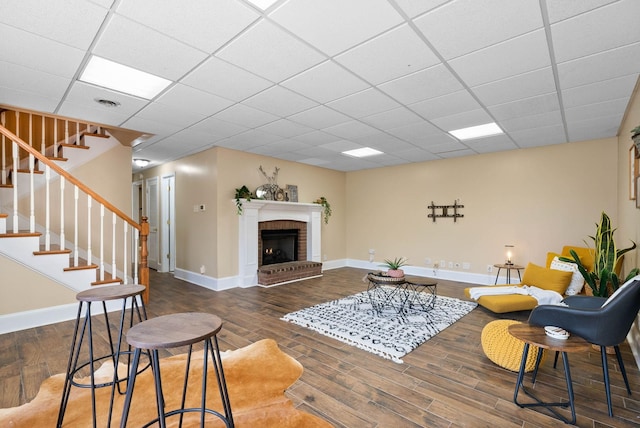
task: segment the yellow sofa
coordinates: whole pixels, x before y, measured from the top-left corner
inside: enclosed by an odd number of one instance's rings
[[[553,290],[563,295],[569,286],[573,276],[573,272],[563,271],[550,268],[553,261],[556,256],[571,258],[570,250],[575,250],[582,263],[588,270],[592,270],[594,262],[593,250],[589,248],[568,246],[564,246],[560,254],[551,252],[547,254],[546,266],[544,267],[529,263],[526,267],[522,276],[522,280],[520,284],[513,284],[517,286],[529,285],[548,290]],[[501,313],[530,310],[536,307],[538,303],[534,297],[526,295],[514,294],[507,295],[488,295],[478,298],[477,303],[495,313]],[[470,287],[464,290],[465,295],[470,298]]]

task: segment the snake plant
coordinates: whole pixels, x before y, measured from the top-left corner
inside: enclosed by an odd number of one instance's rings
[[[594,296],[608,297],[609,293],[608,284],[614,292],[620,286],[621,282],[618,276],[619,265],[624,254],[636,248],[636,243],[632,241],[632,246],[622,249],[618,249],[615,244],[614,235],[615,230],[611,226],[610,219],[606,213],[602,211],[600,222],[597,226],[595,236],[589,236],[594,242],[594,267],[592,271],[588,271],[574,250],[569,251],[574,261],[577,265],[578,269],[593,292]],[[635,276],[640,272],[639,268],[633,268],[622,283],[623,283]]]

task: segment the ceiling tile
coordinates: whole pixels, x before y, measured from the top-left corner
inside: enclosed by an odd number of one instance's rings
[[[379,132],[374,128],[370,127],[370,126],[360,122],[355,121],[351,121],[323,129],[325,130],[323,131],[346,139],[352,138],[361,137],[373,134]]]
[[[270,123],[260,127],[257,130],[273,134],[282,137],[286,138],[290,138],[295,137],[299,135],[306,134],[313,131],[313,129],[308,127],[291,121],[286,119],[282,119]]]
[[[280,139],[280,140],[272,142],[256,148],[251,151],[257,153],[256,149],[261,149],[262,154],[270,156],[279,156],[285,153],[303,149],[308,148],[307,144],[297,141],[289,139]]]
[[[448,138],[446,139],[441,139],[441,141],[429,141],[425,147],[430,151],[435,154],[444,154],[448,152],[458,151],[467,149],[468,148],[456,140],[452,138]]]
[[[189,128],[199,131],[223,137],[228,137],[239,134],[248,130],[248,128],[212,117],[209,117]]]
[[[370,125],[382,130],[400,127],[406,125],[413,123],[420,122],[424,119],[403,106],[402,107],[375,114],[362,118],[362,121],[367,123]]]
[[[132,21],[118,15],[114,15],[94,48],[94,53],[99,56],[144,71],[172,80],[178,79],[206,58],[206,54],[149,28],[137,25]]]
[[[592,118],[582,121],[568,122],[567,125],[570,141],[584,141],[611,137],[616,135],[619,127],[620,126],[619,115],[608,116],[596,118]]]
[[[182,105],[168,105],[157,102],[152,102],[135,115],[144,119],[145,119],[177,125],[183,127],[187,127],[204,119],[207,116],[201,112],[184,109]]]
[[[318,104],[285,88],[278,86],[274,86],[254,96],[243,101],[243,104],[284,117],[315,107]]]
[[[57,100],[61,98],[71,83],[71,79],[62,77],[58,75],[54,75],[24,67],[20,65],[0,61],[0,85],[3,89],[0,92],[0,102],[5,103],[9,103],[5,98],[5,89],[12,88],[18,91],[30,92],[37,96]]]
[[[555,125],[551,126],[534,128],[510,132],[510,135],[520,148],[524,148],[544,146],[548,145],[566,143],[567,141],[565,134],[563,125]]]
[[[440,157],[426,150],[414,147],[411,149],[394,152],[395,155],[409,162],[421,162],[435,160],[440,159]]]
[[[156,100],[158,103],[170,106],[180,106],[182,109],[206,116],[216,113],[233,104],[234,102],[212,94],[181,84],[176,84]]]
[[[448,2],[450,0],[396,0],[395,2],[399,5],[404,12],[410,17],[414,17],[418,15],[434,8]]]
[[[408,150],[415,147],[414,145],[391,135],[380,132],[375,134],[364,137],[356,138],[352,139],[352,141],[358,143],[359,146],[371,147],[386,153],[394,153],[398,150]]]
[[[270,14],[270,18],[327,54],[332,56],[387,30],[392,27],[402,22],[402,18],[394,8],[385,0],[351,0],[347,2],[340,0],[299,0],[286,2]],[[362,18],[366,13],[366,19]]]
[[[467,91],[463,90],[411,104],[409,107],[414,111],[424,117],[430,119],[447,116],[477,109],[481,107],[474,97]]]
[[[377,84],[394,79],[437,64],[441,61],[414,31],[407,25],[403,25],[356,47],[335,58],[335,60],[356,73],[372,84]],[[385,58],[384,62],[379,60]]]
[[[214,117],[221,120],[241,125],[242,126],[254,128],[261,126],[278,119],[278,116],[268,113],[240,104],[237,104],[217,114]]]
[[[318,146],[319,147],[328,150],[341,153],[345,151],[361,148],[364,146],[349,140],[343,140],[341,139],[336,141],[323,144]]]
[[[489,153],[493,152],[517,149],[518,148],[511,140],[508,136],[504,135],[499,135],[472,140],[467,142],[467,146],[478,153]]]
[[[314,131],[309,133],[301,135],[296,137],[296,140],[299,141],[304,142],[311,145],[319,145],[336,141],[340,140],[340,137],[320,131]]]
[[[277,83],[317,64],[325,59],[322,55],[289,34],[268,21],[261,21],[220,50],[216,55],[221,58],[244,69],[265,77],[270,80]]]
[[[449,116],[433,119],[432,123],[444,130],[449,131],[484,124],[489,123],[494,121],[490,115],[484,109],[479,109],[456,114]]]
[[[562,91],[563,103],[565,108],[569,108],[587,104],[591,104],[619,98],[628,98],[632,92],[637,80],[637,75],[628,75],[617,78],[598,82],[569,89]]]
[[[561,109],[559,103],[556,93],[552,93],[507,103],[489,107],[488,108],[492,115],[498,120],[503,120],[515,118],[521,116],[540,114]]]
[[[80,49],[87,49],[93,41],[95,35],[106,16],[108,11],[104,8],[83,0],[67,0],[60,2],[33,0],[2,0],[0,7],[0,21],[10,25]]]
[[[233,0],[190,0],[187,8],[182,2],[165,1],[159,8],[157,0],[124,0],[118,5],[117,13],[141,23],[169,36],[211,54],[244,29],[259,17],[257,13],[240,2]]]
[[[550,23],[554,23],[574,16],[613,2],[617,1],[619,0],[582,0],[580,1],[550,1],[546,2]]]
[[[240,101],[265,89],[273,85],[273,83],[265,79],[244,70],[215,57],[211,57],[181,80],[182,83],[231,100]]]
[[[638,17],[640,17],[640,1],[621,1],[591,11],[560,22],[551,26],[551,31],[556,60],[562,62],[637,42],[640,38],[640,25],[638,25]]]
[[[297,122],[315,129],[320,129],[343,123],[352,119],[343,114],[329,108],[323,105],[316,107],[294,115],[287,117],[291,120]]]
[[[17,88],[9,88],[0,86],[2,95],[1,101],[4,105],[11,106],[20,106],[21,108],[50,113],[54,112],[59,102],[59,98],[48,98],[39,93],[28,92],[16,89]]]
[[[320,103],[326,103],[363,90],[371,86],[362,80],[332,61],[326,61],[281,83],[281,85],[310,98]]]
[[[379,85],[379,88],[401,103],[409,104],[455,92],[461,90],[463,87],[459,81],[453,76],[445,66],[440,64],[430,68],[416,72],[410,75]]]
[[[604,80],[611,79],[631,74],[638,75],[638,58],[640,58],[640,42],[634,44],[569,61],[558,64],[558,73],[561,89],[563,90]]]
[[[349,96],[340,99],[327,104],[327,106],[352,117],[359,118],[382,112],[400,107],[400,105],[385,94],[375,89],[371,88]]]
[[[545,67],[537,70],[473,87],[472,90],[482,103],[489,106],[513,101],[556,91],[556,85],[551,67]]]
[[[545,112],[540,114],[520,116],[510,119],[500,121],[499,125],[505,131],[510,133],[516,131],[541,127],[558,126],[562,126],[562,117],[559,110],[555,110],[553,111]]]
[[[148,104],[148,101],[132,96],[102,88],[81,82],[76,81],[72,86],[67,95],[66,100],[79,105],[83,105],[89,108],[96,108],[108,110],[118,115],[123,115],[127,117],[134,114]],[[120,104],[116,108],[109,107],[105,107],[97,103],[95,99],[105,99],[117,102]]]
[[[473,0],[457,0],[447,4],[421,16],[415,20],[416,24],[438,51],[447,59],[451,59],[475,51],[542,27],[542,16],[538,0],[523,0],[515,2],[511,0],[487,0],[480,2]]]
[[[273,135],[255,131],[256,130],[250,130],[241,134],[235,135],[216,142],[217,146],[225,147],[237,150],[246,150],[263,145],[276,140],[280,138]]]
[[[425,121],[423,122],[419,122],[404,126],[387,130],[387,132],[401,139],[414,143],[420,143],[430,136],[443,135],[442,131],[433,125]]]
[[[147,133],[154,134],[156,136],[136,146],[136,148],[142,148],[169,135],[171,135],[179,131],[184,128],[183,126],[146,119],[136,116],[132,116],[125,122],[123,122],[121,126],[128,129],[135,129]]]
[[[7,25],[0,24],[0,57],[7,61],[33,69],[43,71],[47,73],[72,79],[84,57],[84,51]]]
[[[628,97],[606,101],[604,102],[579,106],[578,107],[568,108],[565,111],[565,116],[567,123],[582,121],[604,117],[618,115],[618,117],[623,114],[628,103]]]
[[[551,62],[544,30],[538,30],[452,60],[449,63],[456,73],[470,86],[475,86],[550,66]]]

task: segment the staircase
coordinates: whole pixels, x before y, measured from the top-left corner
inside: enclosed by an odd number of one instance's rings
[[[106,130],[91,124],[26,112],[4,110],[0,114],[0,254],[35,271],[76,292],[98,285],[140,283],[147,287],[143,297],[148,302],[149,288],[146,239],[148,234],[148,223],[144,220],[140,225],[72,175],[69,171],[119,144]]]

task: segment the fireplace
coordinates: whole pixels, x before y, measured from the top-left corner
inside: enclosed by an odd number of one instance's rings
[[[266,265],[296,261],[298,260],[298,229],[283,229],[279,230],[261,230],[261,247],[262,261],[261,265]]]
[[[239,252],[238,263],[239,285],[245,287],[260,284],[258,276],[259,270],[268,270],[276,274],[278,283],[293,279],[278,277],[285,273],[290,274],[291,269],[296,269],[296,276],[300,278],[300,265],[321,266],[321,219],[322,206],[318,204],[260,200],[243,201],[243,213],[239,219]],[[293,262],[276,263],[263,267],[262,252],[262,230],[293,229],[298,229],[297,248],[297,260]],[[294,264],[295,268],[288,266]]]

